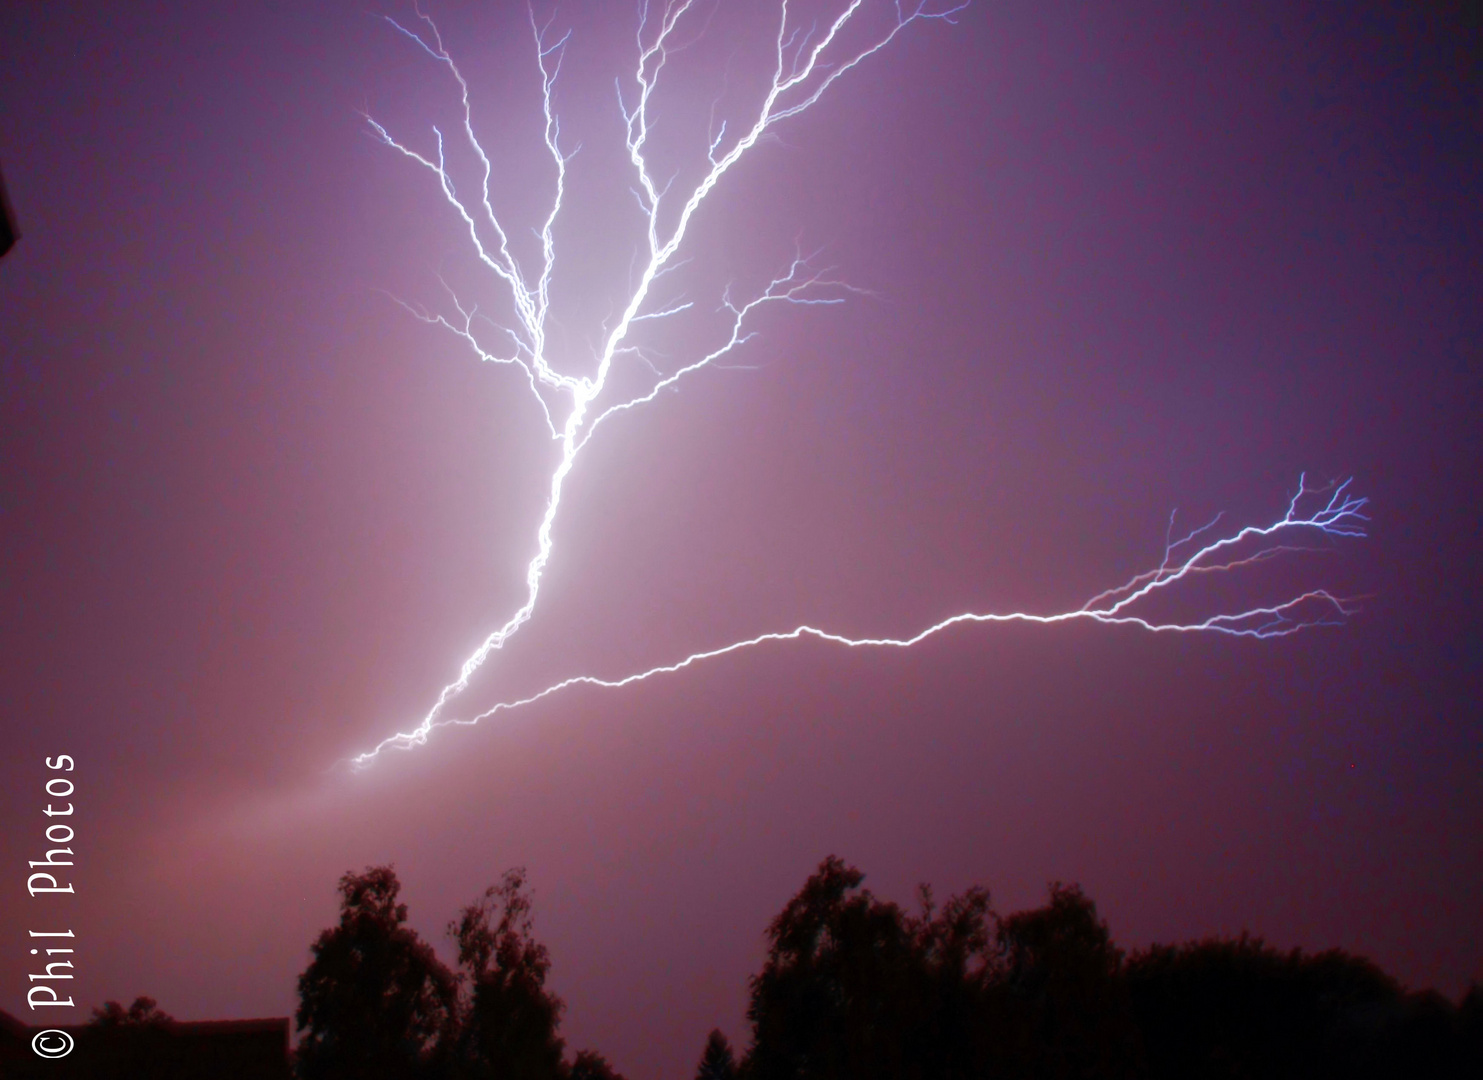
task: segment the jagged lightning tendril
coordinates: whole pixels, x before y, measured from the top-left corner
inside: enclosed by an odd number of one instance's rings
[[[1083,620],[1114,625],[1129,625],[1156,632],[1210,632],[1261,639],[1282,637],[1312,626],[1337,624],[1356,611],[1356,601],[1335,596],[1325,589],[1309,590],[1275,604],[1183,621],[1158,620],[1133,611],[1140,602],[1199,574],[1233,572],[1288,552],[1322,550],[1282,541],[1305,533],[1357,538],[1365,536],[1367,499],[1350,494],[1348,480],[1321,491],[1309,489],[1303,476],[1284,516],[1265,526],[1247,526],[1229,535],[1206,540],[1219,518],[1166,545],[1164,558],[1157,568],[1138,574],[1122,585],[1098,594],[1078,609],[1055,614],[969,612],[950,616],[906,638],[852,638],[804,624],[789,631],[772,632],[690,655],[678,661],[619,678],[577,676],[562,680],[526,697],[501,702],[470,718],[435,720],[412,731],[393,735],[351,761],[357,767],[368,765],[385,749],[410,749],[426,742],[432,730],[444,726],[471,726],[502,711],[514,710],[575,686],[619,689],[658,675],[676,673],[703,661],[767,643],[811,638],[851,647],[910,647],[952,627],[964,624],[1020,622],[1047,625]],[[1328,493],[1327,501],[1305,512],[1299,509],[1304,499]],[[1240,555],[1235,549],[1243,547],[1256,549]]]
[[[683,378],[730,356],[752,337],[753,314],[767,305],[839,304],[850,286],[825,276],[800,252],[783,273],[747,299],[722,296],[723,333],[712,350],[664,375],[630,339],[635,325],[666,319],[692,307],[690,301],[656,299],[655,285],[687,261],[678,257],[694,216],[737,162],[780,122],[810,109],[835,82],[891,42],[906,26],[922,20],[951,20],[967,3],[940,10],[895,1],[893,17],[867,45],[845,49],[845,30],[865,6],[865,0],[851,0],[822,32],[790,26],[788,0],[781,0],[772,78],[748,124],[713,123],[701,178],[686,194],[656,181],[646,151],[654,125],[650,108],[671,50],[677,50],[676,28],[696,6],[695,0],[669,0],[656,19],[641,2],[632,90],[617,89],[626,150],[637,184],[631,189],[643,218],[644,240],[635,261],[642,263],[616,321],[606,332],[592,375],[560,372],[548,357],[548,324],[557,250],[554,229],[563,209],[570,152],[563,151],[553,94],[568,35],[555,39],[529,14],[542,90],[543,141],[554,172],[554,194],[539,231],[540,265],[532,275],[516,256],[490,195],[494,164],[475,134],[469,85],[428,15],[415,8],[421,26],[385,21],[447,69],[460,90],[462,138],[478,162],[479,184],[473,198],[460,193],[449,169],[443,132],[434,126],[432,153],[412,149],[367,114],[366,122],[380,141],[432,173],[445,200],[462,222],[476,256],[511,298],[515,325],[500,327],[444,284],[456,315],[447,315],[400,301],[416,318],[454,333],[483,362],[519,367],[561,454],[550,476],[546,505],[536,530],[536,551],[526,566],[524,602],[468,657],[419,723],[351,760],[361,767],[384,750],[422,745],[436,727],[466,725],[578,684],[615,688],[754,645],[809,636],[850,646],[909,646],[958,623],[1020,621],[1050,623],[1079,619],[1138,625],[1151,630],[1204,630],[1258,637],[1276,636],[1348,615],[1348,604],[1319,589],[1277,605],[1180,624],[1153,622],[1130,609],[1193,574],[1237,569],[1290,549],[1278,543],[1238,558],[1234,547],[1303,528],[1343,536],[1362,535],[1364,500],[1346,495],[1342,484],[1322,510],[1300,516],[1299,501],[1312,493],[1301,484],[1283,519],[1263,528],[1252,527],[1195,548],[1215,523],[1167,545],[1161,566],[1097,596],[1077,611],[1052,616],[959,614],[906,639],[853,639],[807,626],[763,635],[617,680],[583,676],[563,681],[527,698],[502,703],[470,719],[443,719],[443,712],[485,662],[531,618],[553,549],[553,531],[565,483],[579,455],[602,423],[652,401]],[[648,390],[619,401],[600,401],[619,359],[634,358],[655,374]],[[482,322],[496,329],[504,345],[497,349],[478,333]]]
[[[890,42],[905,26],[923,19],[951,19],[966,3],[941,12],[896,3],[894,24],[869,47],[839,57],[829,50],[864,2],[853,0],[818,40],[789,26],[787,2],[782,3],[773,80],[750,126],[723,154],[724,131],[713,139],[708,154],[709,168],[683,201],[671,225],[662,224],[670,202],[669,188],[656,184],[644,152],[651,130],[650,105],[679,22],[694,6],[693,0],[667,3],[651,39],[648,3],[641,4],[638,35],[637,100],[628,106],[619,94],[628,155],[637,175],[636,198],[646,218],[647,260],[621,315],[607,335],[593,376],[575,376],[556,371],[546,353],[550,292],[556,254],[554,229],[564,201],[567,163],[552,97],[567,36],[548,44],[546,30],[530,18],[541,80],[545,146],[555,168],[555,194],[539,233],[543,261],[533,284],[520,266],[493,206],[490,188],[494,165],[475,134],[468,82],[445,47],[434,22],[418,8],[421,31],[386,17],[388,23],[448,69],[461,91],[463,135],[481,165],[477,206],[458,194],[446,160],[443,133],[434,127],[436,154],[430,157],[405,145],[369,114],[364,118],[379,140],[433,173],[444,197],[463,221],[477,257],[510,292],[518,325],[503,328],[513,351],[493,352],[475,334],[476,309],[454,299],[457,321],[406,304],[419,319],[448,328],[465,341],[482,361],[520,366],[562,455],[550,478],[546,509],[537,528],[537,549],[526,569],[526,598],[519,608],[465,660],[456,679],[442,690],[416,731],[426,735],[450,700],[465,689],[475,672],[531,617],[553,546],[552,531],[565,482],[579,453],[599,425],[610,416],[642,404],[682,378],[726,356],[751,336],[744,330],[751,313],[770,303],[836,303],[841,298],[825,294],[831,283],[799,257],[758,295],[741,304],[726,298],[722,308],[732,317],[729,336],[705,356],[663,378],[648,392],[593,413],[593,404],[605,388],[616,358],[634,352],[625,343],[634,324],[678,313],[684,304],[645,312],[654,283],[674,265],[692,218],[723,177],[774,125],[811,107],[836,80]],[[558,424],[549,396],[567,405],[566,417]]]

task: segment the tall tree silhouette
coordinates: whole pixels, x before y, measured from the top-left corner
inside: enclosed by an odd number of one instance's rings
[[[860,886],[864,875],[831,855],[767,928],[771,946],[761,973],[753,979],[748,1017],[755,1029],[748,1070],[756,1079],[903,1076],[900,1029],[914,1026],[923,1004],[911,977],[908,945],[900,912],[894,905],[880,903]]]
[[[994,1031],[993,1057],[1013,1072],[1036,1076],[1106,1080],[1142,1075],[1140,1040],[1123,977],[1123,959],[1091,900],[1075,885],[1052,884],[1047,905],[999,919],[996,936],[997,956],[987,1004]]]
[[[563,1080],[567,1070],[563,1060],[563,1041],[557,1033],[563,1002],[544,986],[550,963],[546,948],[534,940],[531,930],[531,902],[525,891],[525,870],[515,869],[463,911],[460,919],[448,926],[459,947],[459,964],[469,979],[470,987],[457,1053],[461,1075],[476,1080]]]
[[[831,855],[767,928],[771,946],[762,971],[753,980],[748,1017],[753,1026],[753,1042],[742,1071],[755,1080],[790,1078],[817,1080],[899,1080],[968,1074],[973,1066],[979,1000],[987,966],[987,893],[976,889],[935,912],[928,889],[922,889],[922,915],[914,917],[860,888],[864,875]]]
[[[339,925],[323,931],[312,947],[313,959],[299,979],[300,1002],[295,1019],[302,1036],[297,1053],[298,1074],[306,1080],[419,1080],[445,1069],[450,1032],[456,1020],[457,981],[425,942],[406,925],[407,906],[397,902],[400,885],[392,866],[371,867],[361,874],[348,873],[340,879],[341,909]]]
[[[750,1080],[886,1080],[948,1080],[988,1076],[1115,1080],[1143,1074],[1140,1039],[1123,976],[1123,961],[1093,903],[1075,886],[1052,885],[1046,906],[1001,918],[991,914],[988,892],[977,887],[937,908],[926,885],[920,888],[921,913],[912,916],[864,891],[861,872],[830,856],[768,927],[770,950],[762,970],[751,982],[753,1041],[740,1072]]]
[[[737,1080],[737,1068],[732,1049],[725,1035],[718,1029],[713,1029],[710,1033],[696,1072],[695,1080]]]

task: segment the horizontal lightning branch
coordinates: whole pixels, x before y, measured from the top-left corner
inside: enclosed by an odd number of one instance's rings
[[[910,647],[944,631],[963,624],[1003,623],[1062,624],[1080,620],[1112,625],[1128,625],[1155,632],[1214,633],[1261,639],[1287,636],[1309,627],[1339,624],[1356,610],[1356,602],[1320,589],[1306,591],[1275,604],[1180,621],[1150,618],[1137,612],[1137,605],[1162,591],[1201,574],[1234,572],[1288,552],[1322,550],[1310,546],[1268,542],[1290,536],[1364,537],[1368,518],[1364,511],[1369,500],[1348,494],[1349,480],[1321,492],[1308,488],[1303,476],[1284,516],[1267,525],[1246,527],[1225,536],[1207,539],[1217,520],[1166,546],[1164,559],[1157,568],[1137,575],[1124,585],[1099,594],[1081,608],[1056,614],[1008,613],[964,613],[950,616],[908,637],[852,638],[804,624],[791,630],[765,633],[619,678],[579,676],[564,679],[526,697],[501,702],[470,718],[443,719],[388,738],[371,750],[352,759],[353,766],[366,767],[384,750],[409,749],[425,743],[433,729],[446,726],[471,726],[500,713],[531,704],[576,685],[616,690],[656,676],[675,673],[707,660],[768,643],[812,638],[849,647]],[[1241,545],[1259,544],[1256,551],[1240,557],[1222,558]],[[1307,510],[1300,509],[1302,503],[1327,493],[1327,500]]]

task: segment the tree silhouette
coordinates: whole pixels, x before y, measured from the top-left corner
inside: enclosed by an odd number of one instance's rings
[[[1052,884],[1046,905],[1003,917],[991,912],[988,892],[976,887],[938,907],[924,884],[916,915],[870,894],[859,870],[830,855],[767,927],[768,957],[750,984],[751,1045],[739,1063],[722,1031],[709,1033],[695,1080],[1177,1080],[1382,1080],[1462,1080],[1483,1075],[1483,988],[1473,985],[1459,1006],[1434,991],[1410,993],[1368,960],[1336,950],[1310,955],[1280,952],[1249,936],[1143,949],[1126,962],[1092,902],[1077,885]],[[534,937],[524,870],[511,870],[449,924],[461,972],[455,977],[409,927],[391,866],[342,877],[340,924],[321,933],[300,980],[298,1073],[312,1080],[623,1080],[603,1055],[586,1049],[567,1064],[559,1028],[564,1003],[546,987],[550,955]],[[92,1015],[99,1037],[154,1059],[180,1026],[143,996],[127,1009],[112,1000]]]
[[[567,1074],[568,1080],[625,1080],[600,1053],[589,1050],[585,1050],[578,1053]]]
[[[789,1078],[905,1080],[962,1074],[972,1067],[983,980],[987,969],[987,893],[975,889],[935,914],[928,889],[922,889],[922,915],[910,918],[896,904],[879,901],[860,887],[864,875],[831,855],[767,928],[771,946],[761,973],[753,979],[748,1017],[753,1026],[753,1042],[742,1071],[756,1080]]]
[[[313,959],[299,979],[300,1004],[296,1014],[297,1028],[304,1033],[297,1050],[297,1072],[307,1080],[410,1080],[431,1076],[445,1067],[449,1039],[457,1014],[457,980],[406,923],[407,905],[396,903],[400,885],[392,866],[371,867],[361,874],[348,873],[340,879],[341,909],[339,925],[324,931],[312,947]]]
[[[725,1035],[718,1029],[713,1029],[709,1035],[694,1080],[737,1080],[737,1068],[731,1046]]]
[[[994,1056],[1031,1075],[1065,1078],[1109,1078],[1137,1076],[1141,1070],[1140,1042],[1122,977],[1122,953],[1113,945],[1106,923],[1098,919],[1095,906],[1076,885],[1052,884],[1047,905],[999,919],[996,937],[998,954],[988,1002],[996,1037]]]
[[[168,1057],[172,1038],[173,1018],[159,1009],[155,999],[139,995],[127,1009],[116,1001],[106,1001],[102,1007],[93,1010],[82,1044],[90,1060],[90,1075],[107,1079],[147,1075],[148,1067]],[[0,1075],[5,1075],[4,1066],[0,1066]]]
[[[482,898],[465,908],[460,919],[448,927],[459,946],[459,963],[471,985],[457,1050],[460,1073],[465,1077],[496,1080],[561,1080],[567,1070],[562,1059],[563,1041],[557,1034],[563,1002],[544,986],[550,963],[546,948],[533,939],[524,869],[508,871],[499,885],[489,887]],[[596,1054],[583,1067],[595,1068]]]
[[[1461,1074],[1465,1076],[1483,1075],[1483,985],[1472,983],[1462,1001],[1458,1011],[1459,1061],[1461,1065]]]
[[[762,971],[753,980],[749,1014],[754,1039],[741,1071],[749,1080],[863,1078],[930,1080],[966,1077],[1131,1078],[1142,1074],[1140,1040],[1123,975],[1122,957],[1090,900],[1075,886],[1052,885],[1048,905],[1003,918],[991,915],[988,892],[976,887],[937,910],[928,887],[920,887],[921,912],[913,917],[861,889],[862,873],[830,856],[767,928],[771,946]]]
[[[1475,1035],[1469,1040],[1469,1008],[1478,1009],[1476,988],[1459,1009],[1436,992],[1409,993],[1370,961],[1335,949],[1314,955],[1279,951],[1244,933],[1238,940],[1209,939],[1180,946],[1153,946],[1135,955],[1127,966],[1127,979],[1147,1051],[1150,1076],[1157,1079],[1208,1075],[1283,1078],[1438,1078],[1476,1076],[1483,1061]]]
[[[902,1075],[900,1028],[913,1026],[922,1003],[910,981],[909,949],[900,912],[894,905],[878,903],[869,892],[859,889],[864,874],[831,855],[768,927],[771,948],[761,973],[753,979],[748,1017],[755,1031],[748,1072],[759,1080],[788,1077],[833,1078]]]
[[[158,1008],[155,1000],[146,996],[140,996],[126,1009],[117,1001],[107,1000],[101,1009],[93,1009],[90,1025],[106,1028],[133,1027],[157,1027],[172,1022],[173,1018]]]

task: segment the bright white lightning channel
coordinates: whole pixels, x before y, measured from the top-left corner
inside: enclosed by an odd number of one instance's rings
[[[521,268],[491,201],[492,161],[475,136],[469,86],[428,15],[416,11],[422,27],[414,30],[388,18],[390,25],[447,68],[461,91],[462,133],[482,172],[477,204],[458,194],[445,156],[444,135],[435,127],[432,156],[411,149],[370,116],[365,120],[381,141],[433,173],[445,199],[465,225],[475,254],[510,294],[517,324],[499,328],[508,346],[495,352],[475,330],[484,317],[449,290],[454,317],[404,304],[418,319],[446,328],[465,342],[482,361],[520,367],[560,453],[536,536],[536,551],[526,568],[526,600],[468,657],[420,722],[351,760],[359,768],[370,764],[383,750],[415,748],[440,727],[471,724],[577,685],[616,688],[766,642],[812,637],[852,647],[908,647],[957,624],[995,622],[1058,623],[1081,619],[1138,626],[1151,631],[1214,632],[1264,638],[1340,621],[1352,612],[1352,604],[1317,588],[1277,604],[1185,622],[1162,622],[1139,615],[1135,606],[1197,574],[1232,571],[1292,550],[1289,535],[1363,536],[1365,499],[1347,494],[1347,483],[1325,489],[1329,497],[1315,508],[1302,509],[1318,493],[1301,482],[1283,517],[1266,526],[1249,526],[1227,536],[1207,539],[1216,521],[1167,546],[1162,564],[1094,597],[1080,609],[1056,615],[959,613],[906,638],[850,638],[805,625],[692,654],[675,663],[615,679],[578,675],[524,698],[502,702],[471,718],[444,718],[444,710],[488,659],[532,616],[553,547],[552,533],[566,479],[597,428],[608,418],[640,407],[688,375],[727,356],[750,338],[749,318],[764,305],[839,304],[850,287],[825,277],[802,255],[748,300],[721,299],[729,329],[709,352],[658,378],[644,394],[594,409],[619,358],[643,359],[630,337],[636,324],[669,317],[692,306],[687,302],[653,303],[654,285],[684,262],[677,259],[693,217],[727,174],[777,123],[806,111],[838,80],[918,20],[951,20],[967,3],[939,11],[895,2],[887,25],[867,46],[843,50],[845,31],[866,5],[864,0],[851,0],[824,30],[791,26],[787,0],[781,2],[771,81],[743,134],[728,140],[724,121],[712,133],[701,180],[685,194],[655,181],[646,153],[652,126],[653,96],[671,50],[678,49],[677,27],[696,7],[694,0],[669,0],[657,18],[641,3],[633,91],[618,94],[627,152],[638,185],[632,190],[646,225],[645,260],[621,315],[605,337],[593,376],[564,374],[553,367],[547,354],[550,290],[557,250],[553,230],[563,207],[570,154],[562,152],[553,92],[567,36],[548,43],[546,30],[531,17],[544,114],[544,143],[555,171],[554,198],[539,230],[542,265],[533,279]]]

